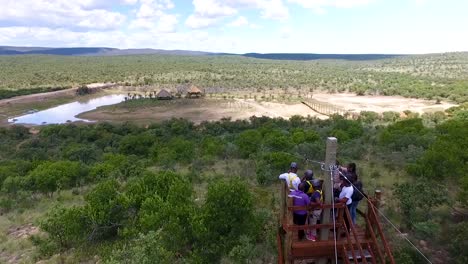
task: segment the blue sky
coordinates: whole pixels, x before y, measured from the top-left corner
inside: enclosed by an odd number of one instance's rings
[[[63,0],[0,0],[0,45],[65,47],[80,46],[99,46],[123,48],[145,48],[178,49],[239,53],[252,52],[364,53],[426,53],[460,51],[468,51],[468,1],[464,0],[195,0],[84,0],[77,1]]]

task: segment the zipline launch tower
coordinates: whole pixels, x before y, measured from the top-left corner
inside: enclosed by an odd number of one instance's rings
[[[346,228],[345,219],[352,224],[350,213],[344,203],[334,203],[332,178],[337,169],[335,165],[338,142],[336,138],[328,137],[325,161],[322,165],[322,169],[325,173],[322,189],[325,200],[322,205],[311,205],[307,207],[293,206],[293,198],[289,197],[289,190],[285,184],[281,185],[280,225],[277,238],[278,250],[278,264],[295,263],[299,261],[317,264],[338,263],[353,264],[368,263],[395,264],[391,250],[383,232],[377,212],[379,204],[381,191],[376,191],[374,197],[368,197],[362,200],[368,206],[364,212],[358,209],[358,213],[365,221],[365,227],[356,227],[351,224],[350,230]],[[323,213],[320,223],[313,225],[294,225],[293,220],[293,210],[307,210],[309,214],[316,208],[321,208]],[[298,236],[298,231],[302,230],[306,231],[316,229],[319,237],[316,241],[300,240]]]

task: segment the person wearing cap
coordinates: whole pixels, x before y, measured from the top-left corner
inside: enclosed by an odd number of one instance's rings
[[[318,220],[321,216],[322,210],[321,206],[323,202],[323,194],[321,185],[321,181],[318,179],[313,179],[312,184],[314,191],[310,196],[311,204],[312,205],[317,207],[314,209],[309,217],[309,224],[312,225],[316,225]],[[306,238],[311,241],[316,241],[317,237],[317,229],[311,229],[307,234]]]
[[[305,192],[308,196],[311,196],[314,191],[313,185],[312,183],[314,174],[312,170],[307,170],[304,172],[304,176],[301,181],[306,183],[306,187]]]
[[[279,179],[281,179],[285,181],[287,183],[288,187],[291,191],[298,190],[298,187],[301,182],[300,178],[297,175],[297,173],[298,167],[296,162],[292,162],[290,166],[290,168],[287,173],[282,173],[284,174],[279,175]]]

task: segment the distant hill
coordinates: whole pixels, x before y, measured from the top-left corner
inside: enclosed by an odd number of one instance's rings
[[[84,47],[62,48],[27,47],[0,46],[0,55],[29,55],[36,54],[51,55],[74,56],[107,56],[130,55],[160,54],[171,55],[186,55],[197,56],[215,54],[217,53],[202,52],[200,51],[176,50],[146,49],[121,49],[102,47]]]
[[[321,54],[299,53],[268,53],[264,54],[260,53],[232,54],[182,50],[143,49],[122,49],[102,47],[84,47],[62,48],[28,47],[0,46],[0,55],[29,55],[34,54],[51,55],[74,56],[108,56],[131,55],[142,55],[151,54],[174,55],[202,56],[213,55],[237,55],[254,58],[278,60],[315,60],[324,59],[347,60],[357,61],[366,60],[374,60],[398,57],[402,55],[378,54]]]
[[[391,58],[402,56],[403,55],[381,54],[321,54],[299,53],[268,53],[264,54],[258,53],[247,53],[242,56],[262,59],[285,60],[317,60],[322,59],[345,60],[359,61],[364,60],[375,60]]]

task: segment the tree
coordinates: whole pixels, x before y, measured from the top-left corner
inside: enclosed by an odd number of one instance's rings
[[[138,238],[125,245],[122,249],[114,249],[109,260],[105,261],[106,264],[117,264],[121,263],[136,264],[151,264],[156,263],[167,264],[176,263],[176,257],[174,253],[166,249],[161,240],[161,231],[151,231],[146,234],[140,234]]]
[[[246,130],[238,135],[238,137],[236,141],[236,143],[239,148],[242,157],[246,158],[251,154],[256,153],[258,149],[261,144],[262,139],[262,135],[256,130]]]
[[[46,194],[52,194],[56,191],[63,188],[68,188],[78,184],[78,182],[86,176],[87,170],[81,163],[69,161],[58,161],[56,162],[46,162],[40,165],[29,173],[27,176],[28,186],[32,191],[39,191]]]
[[[418,146],[427,147],[431,139],[430,132],[423,124],[422,119],[416,118],[402,120],[390,125],[383,130],[379,135],[379,141],[382,145],[390,147],[395,150],[401,150],[408,147],[410,145]]]
[[[85,196],[86,204],[84,208],[90,233],[88,235],[88,240],[99,240],[111,237],[115,237],[118,233],[118,230],[123,227],[124,222],[126,219],[128,214],[127,209],[128,206],[126,201],[122,195],[120,189],[120,184],[115,180],[108,180],[98,184],[94,189]]]
[[[256,163],[256,172],[257,182],[260,184],[267,184],[273,182],[277,180],[279,174],[285,171],[290,165],[291,161],[295,160],[295,157],[291,154],[283,152],[268,152],[261,156],[260,160]]]
[[[399,202],[400,208],[404,217],[403,220],[406,225],[409,229],[413,229],[414,225],[419,222],[423,222],[429,219],[433,208],[448,202],[448,192],[446,188],[433,182],[417,181],[419,182],[411,183],[395,184],[394,189],[394,193]]]
[[[86,230],[86,217],[83,208],[79,207],[63,208],[65,207],[55,207],[48,212],[44,220],[41,221],[40,225],[41,229],[48,233],[51,240],[59,246],[59,248],[63,250],[75,246],[84,241]]]
[[[231,179],[217,181],[209,185],[205,203],[201,209],[201,213],[194,221],[194,227],[197,240],[196,252],[201,255],[204,260],[212,263],[218,261],[220,256],[229,252],[236,244],[240,236],[249,234],[251,225],[253,218],[253,198],[246,184],[238,179]]]
[[[155,142],[155,137],[151,135],[147,134],[139,134],[137,135],[127,135],[122,138],[119,145],[119,149],[120,153],[127,155],[147,156],[151,147]]]

